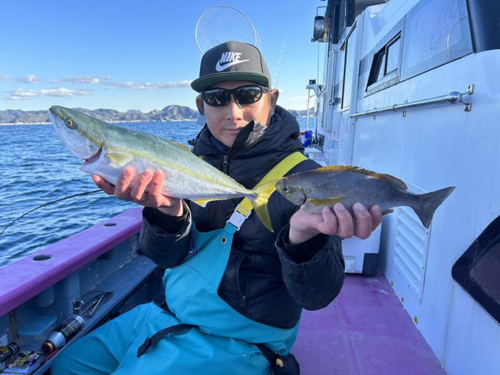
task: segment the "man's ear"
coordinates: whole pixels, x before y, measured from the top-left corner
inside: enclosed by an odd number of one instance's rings
[[[279,96],[279,91],[278,89],[274,89],[269,92],[271,99],[271,107],[273,111],[277,103]]]
[[[201,94],[196,97],[196,105],[199,113],[203,116],[204,116],[204,103],[201,97]]]
[[[279,90],[275,89],[273,89],[269,91],[270,109],[270,115],[272,116],[274,113],[275,109],[279,96]]]

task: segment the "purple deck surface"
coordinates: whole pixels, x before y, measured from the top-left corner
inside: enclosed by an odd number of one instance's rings
[[[140,231],[142,217],[140,208],[134,208],[68,238],[49,246],[5,267],[0,270],[0,316],[7,313],[83,266]],[[38,261],[34,260],[34,256],[49,255],[50,260]]]
[[[375,277],[366,277],[355,275],[347,276],[342,291],[333,303],[326,308],[318,311],[304,311],[297,340],[292,351],[301,365],[301,375],[359,375],[445,375],[445,371],[404,308],[383,275],[379,274]]]

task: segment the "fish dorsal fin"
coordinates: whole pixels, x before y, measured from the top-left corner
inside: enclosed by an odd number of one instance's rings
[[[380,179],[398,187],[404,190],[408,189],[407,185],[401,180],[395,177],[388,174],[384,174],[371,171],[361,168],[355,166],[345,165],[329,165],[331,166],[322,167],[313,171],[318,172],[353,172],[365,174],[372,178]]]
[[[190,149],[186,146],[169,140],[164,140],[171,145],[176,147],[184,151],[190,152],[191,153]]]

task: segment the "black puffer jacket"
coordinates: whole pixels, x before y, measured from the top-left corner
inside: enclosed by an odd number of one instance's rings
[[[269,199],[268,208],[275,233],[271,233],[262,224],[256,215],[252,214],[246,221],[239,232],[235,233],[229,262],[218,292],[220,297],[236,310],[250,319],[276,327],[289,328],[296,324],[302,307],[313,310],[325,307],[337,296],[343,283],[344,275],[344,265],[341,253],[341,240],[336,236],[328,237],[321,234],[302,244],[294,246],[288,244],[288,224],[297,207],[275,192]],[[239,133],[232,147],[227,149],[211,135],[207,127],[200,132],[193,150],[196,155],[202,155],[203,159],[232,177],[247,188],[252,188],[271,168],[288,155],[303,148],[298,138],[299,126],[294,117],[279,106],[267,127],[251,122]],[[237,199],[211,202],[204,208],[187,201],[190,210],[181,218],[168,217],[153,209],[144,209],[144,218],[141,236],[141,245],[143,252],[161,266],[166,268],[173,267],[180,263],[187,254],[190,222],[192,217],[199,231],[208,231],[223,228],[241,198]],[[289,174],[314,169],[319,166],[309,159],[294,167]]]

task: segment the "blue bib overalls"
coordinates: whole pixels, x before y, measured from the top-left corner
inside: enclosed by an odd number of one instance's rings
[[[287,355],[296,337],[298,325],[291,329],[279,329],[250,320],[233,309],[217,294],[229,257],[232,241],[236,228],[228,223],[223,229],[200,234],[192,225],[191,234],[195,244],[195,254],[179,266],[166,271],[164,277],[166,301],[176,318],[152,303],[140,306],[111,321],[70,345],[56,362],[52,369],[53,374],[209,374],[270,374],[269,363],[254,343],[263,343],[278,354]],[[173,333],[160,340],[139,357],[136,352],[146,339],[162,329],[182,323],[192,324],[199,327]]]
[[[242,217],[238,210],[245,206],[240,204],[224,228],[209,232],[198,232],[193,221],[191,228],[192,245],[188,258],[181,264],[166,271],[163,280],[167,305],[173,314],[169,313],[152,303],[139,306],[109,322],[71,344],[56,358],[51,374],[61,375],[78,374],[82,375],[99,374],[131,375],[136,374],[154,374],[253,375],[270,374],[270,363],[255,344],[261,344],[281,355],[288,354],[296,338],[299,324],[290,329],[281,329],[256,322],[240,314],[219,297],[217,292],[227,266],[234,234],[244,222],[251,209]],[[284,159],[263,179],[281,176],[306,157],[297,152]],[[150,338],[160,331],[180,324],[194,325],[165,336],[150,346],[138,357],[138,351]],[[231,224],[233,217],[239,215],[241,219]]]

